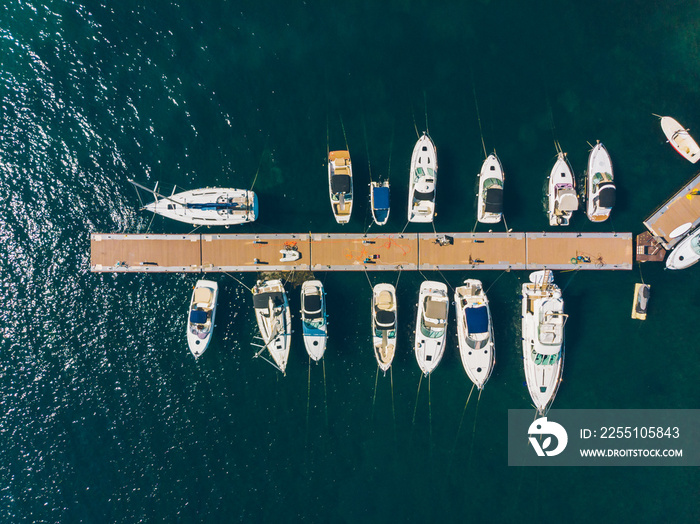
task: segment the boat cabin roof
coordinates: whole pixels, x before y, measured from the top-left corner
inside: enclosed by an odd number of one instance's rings
[[[394,327],[396,317],[393,311],[382,310],[378,308],[375,308],[375,316],[378,327],[383,328],[390,328]]]
[[[565,188],[558,191],[559,208],[563,211],[574,211],[578,209],[578,201],[575,189],[571,188]]]
[[[211,303],[213,295],[211,288],[200,287],[195,289],[194,293],[193,302],[196,303],[203,303],[207,304]]]
[[[201,309],[195,309],[190,312],[190,322],[194,324],[206,324],[208,316],[207,312]]]
[[[436,300],[431,297],[427,297],[425,303],[425,324],[429,327],[442,327],[447,319],[448,307],[448,302],[443,300]]]
[[[612,208],[616,201],[616,189],[614,185],[610,184],[611,185],[606,185],[600,189],[599,196],[599,203],[600,207],[605,208]]]
[[[331,177],[331,191],[334,193],[349,193],[351,185],[351,179],[349,175],[345,174],[336,174]]]
[[[474,308],[465,308],[465,314],[468,331],[472,334],[480,334],[488,332],[488,313],[486,305]]]
[[[304,308],[303,308],[305,316],[311,319],[321,318],[322,314],[322,302],[320,294],[314,294],[312,295],[306,295],[304,299]]]
[[[486,190],[485,201],[485,211],[492,213],[498,213],[502,212],[503,206],[503,191],[502,187],[496,186],[492,186]]]
[[[373,187],[374,205],[374,209],[389,209],[389,187]]]
[[[269,300],[272,299],[273,307],[282,306],[284,303],[284,295],[282,292],[273,291],[269,292],[266,292],[253,295],[254,308],[259,309],[268,309]]]
[[[414,192],[414,197],[416,200],[423,201],[430,201],[434,200],[435,195],[435,191],[434,190],[426,193],[424,193],[417,191]]]

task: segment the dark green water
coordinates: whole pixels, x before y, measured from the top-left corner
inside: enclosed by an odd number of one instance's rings
[[[429,383],[422,381],[411,348],[419,274],[403,273],[399,283],[400,340],[392,378],[379,377],[374,401],[376,368],[369,337],[369,286],[363,273],[323,274],[329,298],[330,340],[324,366],[308,366],[298,324],[286,378],[253,355],[254,318],[248,293],[223,274],[215,338],[204,357],[195,362],[187,350],[183,323],[194,275],[102,275],[89,273],[90,232],[144,232],[150,225],[127,178],[150,184],[250,187],[257,169],[261,219],[237,232],[363,232],[370,222],[364,189],[372,177],[391,176],[393,210],[386,232],[404,228],[410,154],[418,131],[429,128],[440,155],[437,231],[470,231],[474,225],[474,181],[483,157],[475,94],[487,149],[497,149],[506,171],[506,219],[515,232],[548,230],[541,192],[559,141],[579,175],[584,171],[590,142],[601,139],[613,155],[619,201],[610,222],[593,226],[578,212],[569,230],[641,232],[643,219],[696,171],[666,144],[654,113],[670,115],[697,131],[700,88],[700,6],[695,2],[474,2],[242,2],[210,1],[29,2],[12,0],[0,6],[0,263],[3,293],[0,380],[0,521],[13,522],[452,521],[693,522],[700,520],[699,474],[696,468],[508,468],[507,463],[507,409],[530,407],[521,364],[518,292],[526,273],[445,273],[452,286],[471,276],[489,285],[496,331],[497,366],[478,404],[474,396],[464,411],[470,386],[453,343]],[[649,317],[643,324],[629,319],[633,287],[640,272],[556,273],[569,315],[564,382],[555,401],[556,408],[698,408],[700,363],[694,334],[700,278],[697,267],[675,274],[649,263],[641,269],[652,290]],[[353,158],[358,198],[350,226],[335,225],[327,198],[326,150],[345,148],[345,136]],[[189,232],[187,227],[155,218],[151,232]],[[370,279],[395,282],[397,273],[376,274]],[[299,307],[298,288],[290,293],[293,310]],[[407,231],[432,231],[411,224]]]

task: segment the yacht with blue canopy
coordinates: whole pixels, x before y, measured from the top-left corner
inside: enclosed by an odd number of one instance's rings
[[[473,279],[464,280],[464,285],[457,287],[455,291],[455,305],[457,320],[457,333],[460,355],[463,366],[469,378],[480,391],[484,387],[492,372],[495,361],[495,349],[493,331],[493,327],[488,300],[481,281]]]
[[[376,182],[372,181],[370,185],[370,195],[372,214],[374,221],[378,225],[385,225],[388,220],[390,211],[389,188],[389,181],[386,180],[382,182]]]
[[[187,339],[189,348],[195,359],[201,356],[206,350],[211,340],[214,325],[216,309],[218,297],[218,283],[207,280],[199,280],[194,287],[188,312],[187,333]]]

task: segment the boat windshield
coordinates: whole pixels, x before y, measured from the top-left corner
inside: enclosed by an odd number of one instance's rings
[[[544,355],[537,352],[533,348],[531,355],[533,362],[537,365],[553,365],[557,363],[561,356],[561,352],[550,355]]]
[[[422,178],[426,176],[433,178],[434,176],[434,172],[433,168],[426,168],[425,170],[421,167],[417,167],[415,171],[414,172],[414,182],[418,181]]]
[[[314,329],[321,329],[325,324],[325,320],[322,318],[318,319],[308,319],[304,320],[304,324],[309,328]]]
[[[476,350],[484,348],[488,344],[490,340],[490,335],[487,334],[486,337],[480,336],[478,340],[471,336],[464,337],[469,347]]]
[[[381,338],[385,332],[387,333],[387,337],[388,339],[392,339],[396,338],[396,330],[392,330],[384,331],[386,330],[375,329],[375,337]]]
[[[697,233],[690,241],[690,246],[693,251],[695,254],[700,255],[700,233]]]

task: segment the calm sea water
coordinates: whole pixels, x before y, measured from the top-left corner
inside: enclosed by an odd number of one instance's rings
[[[331,336],[324,365],[308,365],[298,324],[286,378],[253,355],[254,318],[248,293],[226,275],[216,277],[222,287],[214,342],[196,363],[187,350],[184,329],[187,301],[197,275],[105,275],[89,273],[90,232],[189,232],[183,225],[144,215],[128,177],[149,185],[254,187],[260,198],[260,220],[240,232],[363,232],[370,222],[364,190],[371,177],[391,177],[393,210],[386,232],[404,228],[410,154],[418,132],[429,129],[440,154],[437,231],[469,231],[475,226],[474,186],[485,148],[498,151],[506,172],[506,219],[515,232],[547,230],[541,185],[553,163],[557,139],[581,176],[590,144],[601,139],[612,154],[618,186],[618,205],[610,222],[594,226],[579,212],[569,230],[641,232],[643,219],[696,171],[666,144],[653,113],[671,115],[693,130],[700,124],[700,5],[692,1],[539,3],[504,0],[457,2],[253,2],[211,1],[109,2],[8,0],[0,8],[0,264],[2,279],[0,378],[0,520],[5,522],[266,521],[356,522],[417,521],[640,521],[687,522],[700,520],[699,474],[696,468],[508,468],[506,451],[507,409],[530,407],[521,364],[518,291],[526,273],[425,273],[454,285],[471,276],[488,285],[496,327],[497,367],[481,398],[466,402],[471,388],[453,342],[430,382],[421,381],[411,348],[419,274],[404,272],[399,279],[400,344],[392,375],[378,377],[369,337],[370,287],[363,273],[317,275],[327,284]],[[700,277],[697,267],[675,274],[650,263],[628,272],[556,273],[569,315],[564,382],[555,401],[556,408],[698,408],[700,367],[694,333]],[[353,154],[358,199],[350,227],[336,226],[327,199],[326,151],[347,145]],[[629,319],[634,281],[652,284],[649,318],[643,324]],[[372,283],[398,280],[398,273],[373,273]],[[291,304],[298,311],[298,289],[291,289]],[[411,225],[408,232],[433,229]]]

